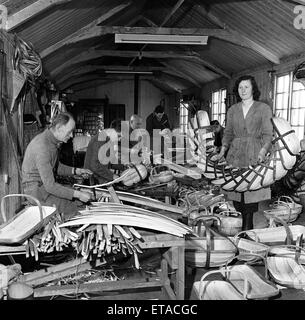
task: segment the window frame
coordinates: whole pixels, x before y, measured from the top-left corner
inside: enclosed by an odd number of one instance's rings
[[[274,112],[275,116],[278,116],[277,108],[277,104],[278,86],[278,78],[289,75],[288,101],[287,108],[287,117],[283,117],[291,124],[292,129],[297,128],[302,128],[303,126],[303,132],[299,134],[299,130],[295,130],[295,131],[297,135],[300,140],[304,138],[305,132],[305,117],[304,115],[303,123],[295,125],[291,123],[292,119],[292,113],[293,111],[302,109],[305,110],[305,103],[303,108],[297,107],[298,108],[293,108],[293,96],[294,92],[298,92],[303,91],[305,92],[305,86],[303,85],[304,88],[300,90],[293,90],[294,84],[294,82],[298,82],[299,81],[294,81],[293,76],[293,71],[287,71],[285,72],[279,73],[275,75],[274,88],[273,114]],[[280,114],[281,118],[282,117],[284,116]],[[282,110],[286,110],[284,109],[279,109]]]
[[[221,125],[224,125],[226,117],[226,106],[227,88],[225,87],[223,87],[219,89],[212,92],[211,97],[212,95],[211,104],[210,120],[218,120]],[[215,104],[214,101],[214,94],[217,93],[218,95],[218,100]],[[214,113],[214,105],[217,104],[217,111],[218,112]],[[225,94],[222,93],[225,92]]]

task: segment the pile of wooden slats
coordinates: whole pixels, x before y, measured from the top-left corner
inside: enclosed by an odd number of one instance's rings
[[[86,210],[79,211],[82,213],[59,226],[62,227],[67,227],[79,225],[105,224],[130,226],[148,229],[171,234],[182,238],[186,234],[193,233],[189,227],[173,219],[158,213],[140,208],[116,203],[104,203],[96,202]]]
[[[26,241],[27,257],[33,256],[38,261],[38,252],[45,253],[49,253],[55,251],[61,251],[70,245],[74,247],[77,253],[87,260],[91,260],[97,258],[102,258],[110,254],[114,254],[121,253],[126,256],[129,254],[134,255],[135,263],[135,267],[139,268],[138,253],[142,253],[140,243],[144,241],[137,228],[145,229],[150,231],[168,233],[179,237],[183,237],[187,234],[194,234],[191,228],[175,220],[164,215],[140,208],[116,203],[93,202],[92,205],[79,212],[80,214],[63,223],[58,215],[53,218],[44,228],[43,232],[35,235]]]

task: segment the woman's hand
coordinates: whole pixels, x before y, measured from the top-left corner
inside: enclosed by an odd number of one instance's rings
[[[262,148],[259,153],[258,156],[258,163],[261,163],[265,161],[266,155],[266,149],[264,148]]]

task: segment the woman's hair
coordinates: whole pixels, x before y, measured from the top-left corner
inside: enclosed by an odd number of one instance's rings
[[[217,120],[212,120],[210,123],[210,125],[220,125],[219,121]]]
[[[55,128],[57,124],[64,125],[66,125],[69,121],[70,119],[74,120],[73,115],[71,113],[67,112],[59,112],[52,120],[50,126],[48,127],[53,128]]]
[[[116,130],[118,132],[122,131],[121,130],[121,122],[125,120],[123,119],[114,119],[110,124],[110,128],[112,128]]]
[[[164,107],[160,105],[158,105],[157,107],[156,105],[154,112],[157,113],[164,113]]]
[[[257,101],[258,101],[260,96],[260,92],[257,85],[256,81],[254,77],[250,75],[246,75],[239,77],[236,81],[233,90],[233,92],[237,99],[237,103],[241,101],[240,95],[239,97],[238,89],[240,82],[246,80],[250,80],[252,85],[252,89],[253,99]]]

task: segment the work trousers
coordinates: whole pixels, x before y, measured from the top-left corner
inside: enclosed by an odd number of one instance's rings
[[[258,211],[258,203],[245,203],[244,200],[244,195],[242,192],[241,196],[241,200],[240,202],[236,201],[233,201],[233,204],[236,210],[240,212],[242,215],[242,230],[248,230],[253,229],[253,216],[254,212]]]

